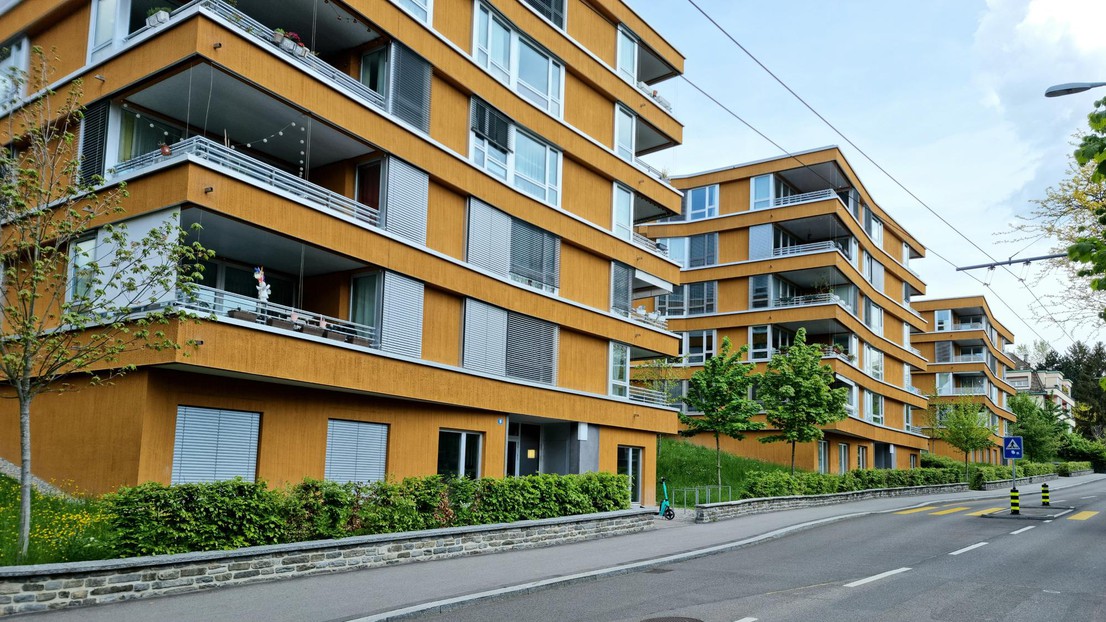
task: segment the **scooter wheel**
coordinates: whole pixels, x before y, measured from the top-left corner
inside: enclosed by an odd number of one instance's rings
[[[664,518],[668,520],[673,520],[675,517],[675,513],[673,509],[671,508],[666,508],[665,512],[664,513]]]

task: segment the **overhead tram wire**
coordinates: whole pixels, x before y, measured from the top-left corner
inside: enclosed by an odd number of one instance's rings
[[[681,73],[680,78],[698,92],[749,129],[781,151],[787,157],[794,160],[807,171],[819,178],[832,188],[834,184],[793,153],[786,149],[706,91]],[[964,274],[990,290],[997,300],[1003,304],[1011,314],[1025,325],[1040,340],[1047,341],[1032,325],[1018,314],[1011,305],[1007,302],[985,282],[974,275],[965,272]],[[955,270],[957,268],[956,264],[933,249],[927,249],[928,253],[942,260]],[[892,223],[883,223],[889,228],[903,236],[907,235],[904,229]]]
[[[998,261],[968,236],[962,232],[907,187],[857,145],[747,49],[720,24],[693,0],[687,1],[727,38],[828,127],[894,183],[928,211],[993,262]],[[1047,316],[1071,341],[1076,340],[1057,319],[1050,313],[1033,290],[1008,267],[1002,266],[1005,271],[1016,279],[1031,295],[1041,309]]]

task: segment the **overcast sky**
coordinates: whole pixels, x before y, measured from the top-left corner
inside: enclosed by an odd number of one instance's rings
[[[1106,0],[694,0],[745,47],[886,170],[996,259],[1042,255],[1052,251],[1047,239],[1025,249],[1026,243],[1005,242],[997,235],[1065,176],[1072,150],[1072,134],[1084,127],[1094,99],[1106,97],[1106,89],[1046,100],[1042,92],[1053,83],[1106,80]],[[684,75],[790,152],[838,144],[877,203],[926,246],[961,266],[991,261],[897,186],[805,108],[700,14],[688,0],[628,0],[631,6],[687,57]],[[678,175],[782,154],[678,78],[658,85],[685,126],[684,144],[646,159]],[[912,264],[927,284],[929,298],[984,293],[998,319],[1015,332],[1017,343],[1029,343],[1039,335],[1063,352],[1071,340],[1058,325],[1033,319],[1033,297],[1016,277],[997,269],[989,281],[997,296],[932,254]],[[1104,327],[1065,327],[1068,334],[1081,340],[1106,340]],[[986,269],[972,272],[987,281]],[[1022,265],[1009,267],[1019,277]]]

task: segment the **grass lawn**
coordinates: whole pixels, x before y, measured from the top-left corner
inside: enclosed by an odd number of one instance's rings
[[[111,550],[106,541],[108,525],[98,499],[73,499],[44,495],[34,492],[32,499],[32,515],[31,538],[28,557],[23,563],[35,564],[102,559],[112,556]],[[19,516],[19,485],[17,480],[0,475],[0,565],[16,565]]]
[[[663,437],[659,440],[657,467],[658,486],[657,491],[658,504],[663,497],[659,481],[660,476],[667,478],[672,505],[682,505],[683,497],[673,495],[673,489],[700,487],[700,502],[706,502],[706,491],[701,489],[707,486],[714,486],[711,501],[717,501],[716,454],[714,450],[695,445],[683,439]],[[732,499],[739,499],[748,474],[757,471],[789,471],[790,467],[736,456],[722,451],[722,485],[731,487]],[[694,497],[689,492],[688,506],[694,505]],[[723,496],[728,492],[723,487]]]

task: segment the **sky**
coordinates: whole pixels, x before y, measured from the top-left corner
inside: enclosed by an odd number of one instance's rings
[[[1009,241],[1010,225],[1068,174],[1075,132],[1084,129],[1095,100],[1106,96],[1106,87],[1060,98],[1043,98],[1044,89],[1059,82],[1106,81],[1106,0],[694,0],[712,18],[879,165],[996,260],[1053,253],[1054,242]],[[1060,325],[1034,312],[1034,294],[1063,291],[1054,278],[1034,285],[1035,267],[971,271],[993,291],[935,256],[940,254],[959,267],[992,261],[932,214],[829,128],[719,31],[687,0],[628,0],[628,4],[686,57],[685,76],[789,152],[838,144],[874,200],[928,249],[926,257],[911,264],[927,284],[927,298],[984,294],[997,319],[1015,333],[1017,344],[1043,338],[1061,352],[1074,340],[1106,341],[1106,327]],[[656,85],[685,127],[682,145],[645,158],[649,163],[677,175],[782,155],[781,151],[694,90],[678,77]]]

